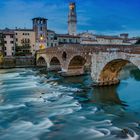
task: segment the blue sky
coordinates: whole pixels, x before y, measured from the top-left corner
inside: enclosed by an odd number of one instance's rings
[[[99,34],[118,34],[120,33],[127,32],[134,36],[140,36],[140,0],[73,0],[75,1],[77,5],[78,25],[78,32],[86,31],[93,32]],[[67,21],[68,7],[68,3],[72,0],[0,0],[0,28],[4,28],[6,27],[13,28],[17,27],[24,28],[24,27],[28,28],[32,28],[32,23],[31,19],[34,17],[39,17],[37,16],[46,17],[48,20],[48,28],[54,30],[59,33],[67,33]]]

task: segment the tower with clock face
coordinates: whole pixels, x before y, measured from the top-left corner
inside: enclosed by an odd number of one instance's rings
[[[77,19],[76,8],[76,4],[75,3],[71,3],[69,4],[69,8],[68,21],[68,34],[71,35],[76,35],[76,30],[77,26],[76,28],[77,24]]]

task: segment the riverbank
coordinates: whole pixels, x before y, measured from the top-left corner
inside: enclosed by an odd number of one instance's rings
[[[15,68],[19,68],[34,67],[35,65],[35,57],[31,56],[17,56],[15,57],[5,57],[4,56],[3,61],[0,65],[0,69],[4,69]]]

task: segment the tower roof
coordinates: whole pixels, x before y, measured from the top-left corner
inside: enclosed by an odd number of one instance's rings
[[[35,19],[40,20],[49,20],[47,18],[41,17],[36,17],[31,20],[37,20]]]
[[[70,2],[70,4],[75,5],[75,2]]]

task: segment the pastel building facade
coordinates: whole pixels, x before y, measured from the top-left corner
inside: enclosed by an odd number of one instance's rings
[[[15,41],[16,51],[16,55],[34,55],[35,53],[36,48],[35,47],[36,43],[35,36],[35,32],[31,29],[17,29],[14,31],[15,35]]]
[[[80,39],[80,44],[104,44],[108,45],[106,44],[111,45],[131,45],[136,43],[138,39],[139,38],[129,38],[128,34],[122,34],[114,36],[104,35],[99,35],[87,32],[85,32],[80,34],[79,33]]]
[[[15,40],[14,31],[12,30],[6,29],[2,31],[4,43],[3,46],[3,52],[4,56],[11,57],[15,55]]]

